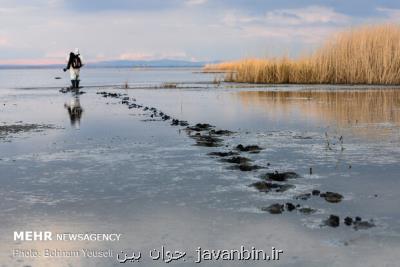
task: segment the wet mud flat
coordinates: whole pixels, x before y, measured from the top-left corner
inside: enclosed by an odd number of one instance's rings
[[[148,113],[144,114],[152,119],[142,120],[144,122],[157,120],[170,122],[170,125],[174,127],[185,127],[181,129],[186,132],[187,136],[195,141],[195,146],[210,148],[224,147],[229,149],[229,146],[224,144],[224,137],[229,137],[236,134],[234,131],[223,129],[217,129],[216,126],[204,122],[191,125],[188,121],[173,117],[155,107],[138,104],[136,98],[131,98],[125,93],[111,93],[106,91],[96,92],[104,98],[112,98],[120,100],[120,104],[125,105],[130,109],[139,109]],[[253,172],[264,169],[270,169],[271,164],[269,162],[264,166],[260,166],[252,163],[252,159],[240,155],[243,153],[248,155],[260,153],[264,148],[254,144],[248,145],[238,144],[228,150],[223,151],[209,152],[207,155],[222,162],[230,164],[227,168],[231,170],[236,170],[244,172]],[[262,175],[258,174],[261,180],[247,186],[257,189],[260,193],[266,193],[273,192],[283,194],[287,191],[295,189],[296,185],[287,181],[301,178],[301,175],[293,171],[286,171],[280,172],[276,170],[273,172],[268,172]],[[331,213],[326,219],[322,220],[319,226],[322,227],[327,226],[335,228],[341,225],[352,226],[354,230],[365,229],[375,227],[374,219],[364,220],[359,215],[345,216],[341,217]],[[274,203],[268,206],[259,208],[260,210],[274,215],[281,214],[285,211],[291,212],[296,211],[301,215],[308,216],[318,212],[318,209],[313,208],[308,205],[290,202],[284,203]],[[315,189],[309,192],[298,194],[293,197],[294,201],[300,201],[304,202],[312,197],[319,197],[329,203],[340,203],[344,198],[342,194],[328,191],[325,192]],[[328,139],[328,133],[324,132],[327,140],[326,146],[328,150],[332,150],[332,145],[340,144],[341,151],[343,151],[343,136],[338,137],[336,142],[331,143]],[[306,136],[296,135],[292,138],[302,140],[308,140],[313,138]],[[309,175],[312,175],[312,168],[309,168]]]
[[[280,262],[284,266],[318,266],[325,264],[354,265],[354,254],[361,259],[359,267],[393,262],[398,256],[391,252],[400,247],[398,223],[400,219],[395,212],[399,197],[398,172],[398,102],[388,99],[399,99],[397,92],[316,92],[290,91],[274,92],[252,89],[225,88],[222,84],[217,90],[145,89],[124,90],[116,87],[104,88],[82,88],[80,94],[52,92],[26,100],[30,103],[41,102],[43,106],[48,105],[43,111],[28,111],[40,117],[37,121],[22,109],[6,111],[9,142],[0,141],[1,148],[2,200],[0,207],[3,214],[1,233],[5,236],[16,225],[25,227],[58,225],[62,229],[71,231],[71,227],[61,222],[68,216],[75,230],[121,231],[127,239],[114,249],[133,246],[147,249],[162,243],[174,246],[229,248],[235,245],[275,246],[286,250],[287,256]],[[70,125],[70,115],[63,105],[78,99],[83,111],[79,127]],[[16,127],[14,113],[34,125],[52,125],[61,129],[40,129],[45,135],[34,135],[35,127]],[[380,99],[386,105],[370,105],[371,116],[367,116],[366,110],[359,111],[353,104],[367,102]],[[113,261],[87,261],[86,266],[112,266]],[[82,263],[63,259],[62,263],[79,267]],[[369,254],[378,246],[384,248],[379,256]],[[8,256],[2,253],[1,258],[9,263]],[[23,261],[29,266],[38,262]],[[53,103],[45,102],[49,94]],[[10,244],[4,237],[1,243]],[[265,266],[262,261],[254,265]],[[22,107],[21,100],[14,101]]]
[[[36,133],[45,131],[50,129],[54,129],[58,128],[53,125],[33,124],[19,122],[15,124],[0,124],[0,139],[8,139],[13,137],[13,136],[25,133],[29,133],[36,132]]]

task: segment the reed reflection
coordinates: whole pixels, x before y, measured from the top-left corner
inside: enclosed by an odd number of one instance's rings
[[[400,89],[384,89],[382,90],[370,89],[365,90],[312,90],[290,91],[261,91],[239,92],[238,95],[241,101],[245,106],[261,108],[269,113],[269,115],[286,118],[290,116],[299,116],[305,119],[309,119],[321,123],[334,124],[339,127],[362,126],[375,126],[389,124],[386,126],[400,126]]]

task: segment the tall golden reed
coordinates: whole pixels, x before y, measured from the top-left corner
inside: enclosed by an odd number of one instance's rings
[[[228,81],[254,83],[272,83],[279,84],[283,83],[306,84],[375,84],[396,85],[400,84],[400,26],[393,24],[383,24],[357,27],[340,33],[336,35],[310,56],[297,59],[282,58],[274,59],[247,59],[205,66],[204,71],[228,71],[225,80]]]

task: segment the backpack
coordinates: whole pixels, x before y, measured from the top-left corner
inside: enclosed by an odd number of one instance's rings
[[[71,64],[72,68],[77,69],[78,69],[82,67],[82,63],[80,57],[77,55],[73,57]]]

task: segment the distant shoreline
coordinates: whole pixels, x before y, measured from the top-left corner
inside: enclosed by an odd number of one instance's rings
[[[85,68],[96,69],[118,68],[125,69],[166,69],[170,68],[189,69],[200,69],[204,67],[204,65],[194,66],[103,66],[89,65],[89,64],[85,66]],[[62,69],[66,66],[64,65],[0,65],[0,70],[25,69]]]
[[[208,64],[215,64],[220,61],[190,61],[180,60],[162,59],[159,60],[115,60],[95,62],[88,62],[84,67],[91,68],[195,68],[202,68]],[[48,64],[44,65],[24,64],[0,64],[0,69],[37,69],[60,68],[64,68],[66,64]]]

